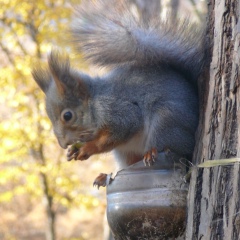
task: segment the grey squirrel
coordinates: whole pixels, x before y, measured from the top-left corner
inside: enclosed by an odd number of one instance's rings
[[[113,150],[115,157],[122,168],[142,160],[148,165],[152,165],[158,154],[167,150],[174,152],[181,156],[191,156],[195,143],[195,133],[198,123],[198,101],[197,80],[203,67],[205,60],[202,30],[198,31],[195,26],[186,21],[174,24],[158,19],[153,23],[143,23],[131,12],[128,1],[88,1],[88,8],[81,7],[77,9],[72,28],[73,43],[91,64],[108,68],[108,73],[100,77],[91,77],[72,68],[66,54],[62,54],[55,50],[51,52],[48,58],[48,68],[35,67],[32,73],[35,80],[46,96],[46,111],[53,125],[54,132],[60,145],[64,149],[78,141],[83,143],[81,147],[68,153],[69,159],[87,160],[92,155]],[[101,175],[95,182],[97,186],[105,186],[105,177]]]

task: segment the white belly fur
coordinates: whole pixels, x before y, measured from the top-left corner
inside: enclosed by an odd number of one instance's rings
[[[135,156],[139,156],[140,160],[139,158],[140,161],[142,156],[143,157],[145,149],[145,144],[146,138],[144,133],[143,132],[139,132],[141,133],[138,133],[125,143],[118,146],[118,147],[113,150],[114,155],[117,161],[118,167],[121,169],[132,164],[131,160],[130,159]]]

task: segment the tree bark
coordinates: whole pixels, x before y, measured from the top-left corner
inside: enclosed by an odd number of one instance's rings
[[[56,218],[56,211],[54,210],[53,201],[53,197],[50,191],[49,186],[48,176],[44,173],[39,171],[39,175],[42,187],[43,193],[43,198],[45,209],[47,221],[46,224],[46,230],[45,234],[46,236],[46,240],[55,240],[56,238],[55,226]],[[40,143],[38,143],[37,151],[36,151],[32,149],[32,152],[33,158],[43,166],[46,166],[46,161],[43,150],[43,145]],[[41,132],[41,128],[39,125],[38,131]]]
[[[53,198],[49,192],[49,188],[46,174],[40,173],[40,176],[42,181],[42,185],[44,196],[45,209],[47,218],[46,238],[46,240],[54,240],[56,239],[55,228],[55,220],[56,214],[54,210],[53,209]]]
[[[240,164],[200,169],[195,166],[200,163],[206,160],[230,158],[240,156],[240,132],[239,128],[240,120],[240,112],[239,108],[240,98],[240,91],[239,87],[240,81],[239,69],[240,49],[240,0],[208,0],[209,12],[209,20],[208,37],[212,46],[210,50],[212,53],[210,57],[211,62],[202,79],[200,91],[202,98],[200,102],[201,106],[199,127],[197,134],[197,143],[194,155],[194,165],[190,184],[188,204],[188,218],[186,234],[186,239],[199,239],[203,240],[208,239],[240,239]]]

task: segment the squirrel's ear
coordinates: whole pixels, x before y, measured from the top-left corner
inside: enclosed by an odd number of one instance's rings
[[[52,50],[48,57],[48,62],[49,68],[55,83],[60,94],[64,95],[64,94],[67,90],[68,81],[71,79],[69,79],[70,73],[69,75],[70,69],[70,63],[69,59],[67,55],[56,50]]]
[[[78,97],[82,99],[86,99],[87,98],[89,94],[88,92],[88,88],[85,80],[89,78],[88,76],[83,74],[79,73],[73,69],[70,68],[70,62],[69,57],[65,54],[56,50],[52,50],[49,56],[48,57],[48,63],[51,74],[56,85],[59,93],[64,96],[70,92],[71,96],[73,94]]]
[[[83,73],[77,71],[73,69],[71,69],[70,74],[72,81],[74,85],[72,87],[72,93],[79,98],[83,100],[88,99],[90,96],[89,87],[88,83],[90,82],[90,77],[87,75]]]
[[[43,92],[46,94],[47,91],[51,82],[51,75],[49,71],[48,70],[41,67],[34,67],[32,71],[32,75],[34,79]]]

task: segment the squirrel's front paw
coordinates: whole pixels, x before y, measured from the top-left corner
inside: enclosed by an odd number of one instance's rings
[[[76,160],[85,160],[89,158],[90,156],[89,154],[78,149],[79,150],[74,149],[76,150],[70,150],[72,149],[68,150],[67,156],[67,160],[70,161],[73,159]]]
[[[74,144],[68,149],[67,156],[67,160],[70,161],[73,159],[78,160],[87,160],[85,159],[89,158],[90,154],[89,155],[86,151],[85,153],[83,146],[85,145],[81,142],[78,142]]]
[[[68,148],[67,156],[67,160],[70,161],[73,159],[77,160],[76,159],[76,157],[77,157],[79,153],[79,149],[81,148],[82,144],[79,144],[78,142],[72,145],[72,146]]]
[[[98,153],[98,149],[94,141],[89,141],[91,142],[81,143],[83,142],[78,142],[72,145],[69,149],[67,154],[67,158],[69,161],[73,159],[78,160],[85,160],[89,158],[91,156],[97,153]]]
[[[153,148],[151,149],[144,154],[143,161],[146,167],[147,166],[152,166],[154,163],[157,157],[157,149],[155,148]]]
[[[95,142],[93,141],[92,141],[85,143],[79,150],[79,152],[76,158],[76,160],[85,160],[89,158],[91,156],[97,153],[98,153],[98,149]]]
[[[90,153],[84,151],[84,149],[80,149],[80,151],[79,151],[77,156],[76,156],[75,160],[84,160],[88,159],[91,155]]]

